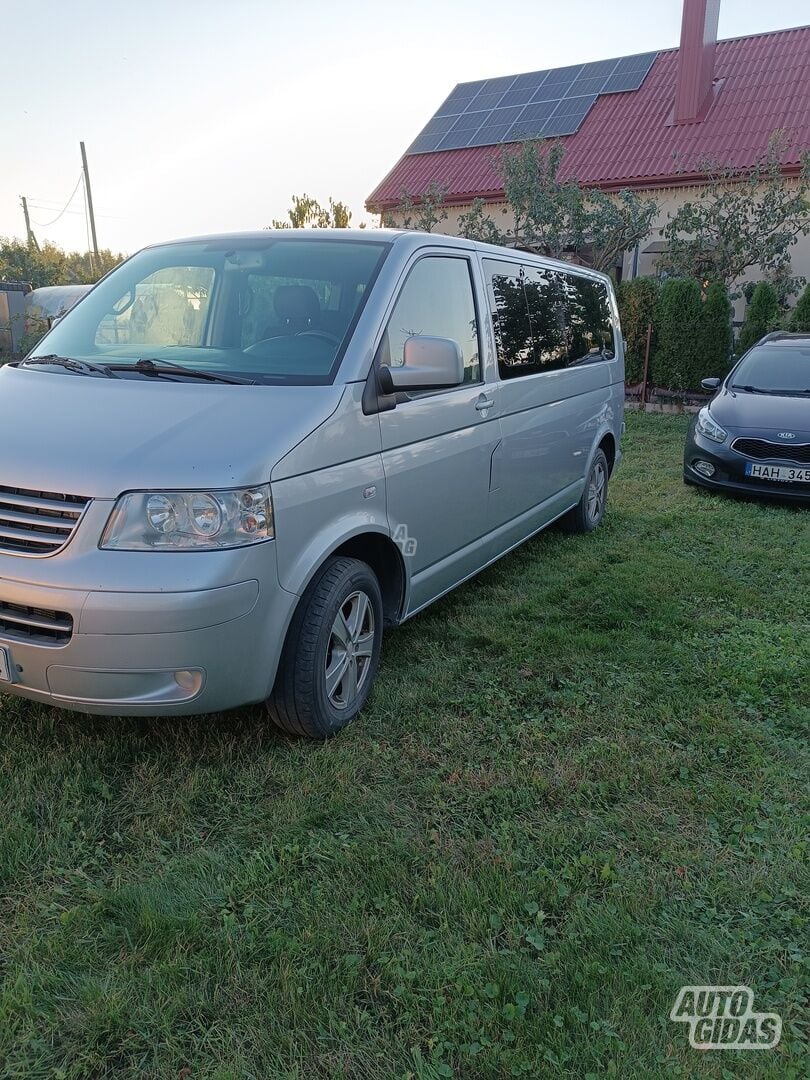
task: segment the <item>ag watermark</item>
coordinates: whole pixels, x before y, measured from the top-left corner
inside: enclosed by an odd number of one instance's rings
[[[408,534],[408,529],[406,524],[399,524],[393,534],[393,539],[405,557],[412,557],[416,554],[417,548],[417,540]]]
[[[754,996],[751,988],[743,985],[730,986],[685,986],[680,989],[670,1014],[671,1021],[689,1023],[689,1043],[694,1049],[707,1050],[734,1049],[740,1050],[774,1049],[780,1041],[782,1030],[782,1017],[776,1013],[754,1011]]]

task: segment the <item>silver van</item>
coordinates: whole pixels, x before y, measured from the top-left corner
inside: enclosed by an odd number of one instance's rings
[[[574,531],[589,532],[601,522],[623,425],[624,352],[610,279],[585,269],[453,237],[392,231],[282,230],[201,238],[146,248],[113,271],[59,321],[27,358],[0,370],[0,690],[68,709],[115,715],[199,714],[265,701],[275,722],[288,732],[322,738],[344,727],[364,706],[377,670],[382,631],[410,617],[558,518]]]

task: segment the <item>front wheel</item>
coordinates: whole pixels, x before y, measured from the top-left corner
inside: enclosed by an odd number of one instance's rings
[[[606,506],[608,490],[609,466],[604,452],[599,448],[594,456],[580,501],[560,521],[566,531],[573,533],[589,533],[599,526],[604,516]]]
[[[330,737],[351,722],[365,705],[379,664],[383,618],[381,594],[377,578],[367,564],[353,558],[335,557],[328,560],[304,594],[294,615],[283,651],[273,692],[267,702],[268,710],[275,724],[288,733],[321,739]]]

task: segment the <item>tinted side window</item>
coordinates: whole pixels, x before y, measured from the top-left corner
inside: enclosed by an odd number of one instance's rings
[[[431,256],[420,259],[412,269],[397,300],[378,353],[380,364],[399,367],[404,361],[404,344],[409,337],[419,335],[437,336],[455,340],[460,345],[464,361],[464,382],[480,381],[480,359],[477,323],[469,263],[465,258]]]
[[[575,365],[607,359],[607,353],[615,353],[613,330],[608,290],[603,283],[571,275],[565,275],[566,283],[568,322],[568,365]]]
[[[500,378],[505,379],[531,374],[537,370],[531,324],[524,285],[524,273],[521,267],[514,264],[483,260],[487,275],[496,341]]]
[[[569,355],[566,310],[567,296],[566,283],[567,275],[549,269],[529,267],[526,271],[525,288],[535,346],[536,371],[554,370],[568,365]]]

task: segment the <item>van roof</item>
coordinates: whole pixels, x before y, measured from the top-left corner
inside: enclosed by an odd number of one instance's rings
[[[608,275],[581,265],[554,259],[516,248],[508,248],[441,233],[427,233],[423,231],[386,228],[362,229],[357,228],[345,229],[328,228],[322,229],[303,228],[299,229],[267,229],[237,232],[228,232],[181,238],[149,245],[149,249],[176,243],[193,243],[252,242],[274,238],[299,239],[310,241],[332,241],[345,240],[385,243],[412,250],[427,246],[479,251],[483,254],[498,257],[518,257],[544,265],[563,267],[569,271],[610,281]]]

